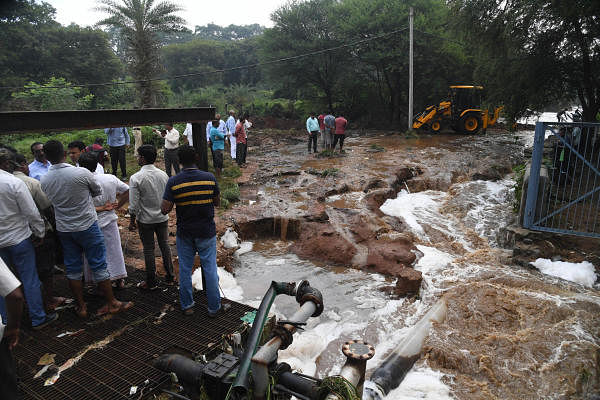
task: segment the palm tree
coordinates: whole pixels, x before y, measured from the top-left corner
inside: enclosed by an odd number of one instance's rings
[[[98,4],[97,10],[105,13],[109,16],[96,24],[117,28],[127,44],[127,58],[131,73],[138,84],[142,107],[151,107],[156,105],[157,82],[150,79],[156,78],[162,68],[159,59],[160,42],[156,33],[163,32],[171,32],[183,29],[185,21],[175,14],[183,9],[171,1],[162,1],[156,4],[154,0],[97,0]]]

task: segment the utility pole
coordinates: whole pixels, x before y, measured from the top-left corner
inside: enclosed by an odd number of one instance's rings
[[[409,12],[409,32],[410,30],[409,40],[410,42],[409,47],[409,99],[408,122],[408,131],[412,130],[413,121],[413,28],[414,12],[413,7],[410,7]]]

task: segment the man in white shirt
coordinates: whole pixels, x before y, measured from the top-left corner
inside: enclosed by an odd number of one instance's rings
[[[127,275],[121,243],[120,233],[118,227],[118,217],[115,211],[128,201],[129,193],[129,186],[118,179],[116,176],[108,174],[94,175],[95,180],[102,188],[102,194],[93,198],[93,202],[98,216],[98,224],[103,235],[106,249],[106,259],[107,267],[113,287],[121,289],[125,288],[125,284],[124,280]],[[95,168],[96,164],[96,157],[90,153],[83,153],[79,159],[81,167],[88,169],[91,173]]]
[[[192,123],[187,123],[183,135],[187,137],[188,142],[189,146],[192,146],[193,148],[193,134]]]
[[[155,247],[155,235],[161,252],[166,276],[165,280],[168,285],[174,282],[173,265],[170,248],[168,242],[168,216],[161,213],[162,199],[168,179],[166,173],[155,167],[154,163],[157,155],[156,148],[152,145],[142,145],[138,150],[138,163],[141,167],[140,171],[131,176],[130,180],[129,201],[129,213],[131,217],[129,231],[135,231],[137,227],[142,243],[146,268],[146,280],[136,285],[143,290],[154,290],[158,287],[156,279],[156,267],[154,251]]]
[[[165,170],[169,178],[171,175],[171,165],[174,169],[176,175],[180,172],[179,160],[177,153],[179,146],[179,141],[180,135],[178,131],[173,127],[173,123],[169,123],[165,125],[166,130],[161,131],[156,129],[153,130],[156,134],[165,139],[164,157],[165,163]]]
[[[56,258],[56,244],[57,238],[52,225],[54,218],[52,206],[50,201],[42,190],[40,182],[32,177],[28,176],[28,165],[25,158],[22,154],[16,154],[16,166],[13,175],[23,181],[27,187],[45,223],[45,234],[43,242],[35,247],[36,264],[37,268],[38,276],[42,284],[42,292],[46,310],[50,311],[63,304],[67,300],[63,297],[56,297],[54,292],[53,277]]]
[[[41,290],[41,284],[37,272],[34,246],[30,237],[37,243],[43,240],[45,232],[45,224],[25,183],[11,174],[14,168],[15,154],[6,149],[0,149],[0,222],[0,257],[8,264],[13,266],[23,282],[24,289],[33,329],[41,329],[58,318],[56,313],[46,315]],[[5,320],[6,312],[4,303],[0,298],[0,313]]]
[[[20,398],[15,367],[11,352],[19,344],[20,326],[22,315],[23,299],[23,295],[20,282],[12,273],[4,262],[0,258],[0,297],[7,306],[8,314],[6,317],[6,327],[0,320],[0,391],[3,399],[15,399]]]
[[[229,116],[226,123],[227,131],[227,135],[229,139],[230,143],[230,153],[232,160],[236,160],[236,150],[237,152],[236,143],[236,139],[234,135],[236,128],[235,110],[229,110]]]
[[[68,146],[68,154],[71,160],[75,166],[79,167],[79,163],[78,161],[80,157],[85,151],[86,145],[81,141],[74,141],[70,143],[69,142]],[[104,169],[101,164],[97,162],[95,170],[92,172],[95,174],[104,174]]]

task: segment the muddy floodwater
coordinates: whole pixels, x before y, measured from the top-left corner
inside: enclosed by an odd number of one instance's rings
[[[293,138],[258,132],[250,133],[248,163],[241,181],[241,201],[220,217],[221,232],[227,226],[237,231],[243,242],[235,256],[234,276],[223,273],[221,283],[226,296],[257,306],[271,280],[294,281],[305,279],[322,291],[326,307],[321,317],[310,319],[305,331],[295,335],[294,343],[278,357],[303,373],[321,377],[339,372],[344,360],[340,347],[348,339],[364,339],[376,347],[376,355],[368,364],[367,378],[412,327],[442,295],[447,297],[448,315],[443,323],[434,324],[421,358],[399,387],[386,397],[392,399],[590,399],[599,393],[600,295],[597,285],[589,288],[541,274],[536,270],[513,265],[507,227],[515,223],[512,166],[524,162],[523,149],[531,140],[532,132],[509,133],[498,131],[478,136],[441,135],[409,138],[396,134],[355,135],[346,140],[345,154],[320,159],[308,154],[301,131]],[[278,298],[273,309],[279,317],[290,316],[299,307],[292,299]],[[414,281],[421,290],[409,294]]]

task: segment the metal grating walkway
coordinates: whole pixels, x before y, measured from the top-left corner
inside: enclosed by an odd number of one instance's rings
[[[151,366],[153,359],[162,353],[171,352],[194,356],[209,353],[222,342],[223,335],[239,331],[243,324],[240,318],[253,308],[224,299],[223,303],[229,302],[232,306],[227,312],[213,319],[208,317],[206,310],[206,299],[202,292],[195,292],[196,307],[194,316],[186,317],[180,312],[175,302],[178,298],[177,287],[162,286],[158,291],[144,292],[134,288],[114,292],[120,300],[131,300],[136,303],[132,310],[106,318],[79,320],[72,308],[61,309],[58,321],[39,332],[24,328],[21,344],[13,352],[25,399],[103,399],[141,399],[169,376]],[[32,378],[42,367],[36,364],[45,353],[56,354],[54,366],[59,367],[91,345],[112,336],[110,342],[101,347],[87,351],[78,362],[63,371],[54,385],[44,386],[45,379],[52,375],[51,371],[36,379]],[[64,277],[59,275],[55,277],[57,294],[71,297]],[[102,298],[86,295],[89,313],[94,312],[101,304]],[[130,271],[130,282],[136,282],[144,278],[142,271]],[[130,396],[131,386],[138,386],[139,390],[135,396]],[[79,333],[58,338],[57,335],[68,331]]]

